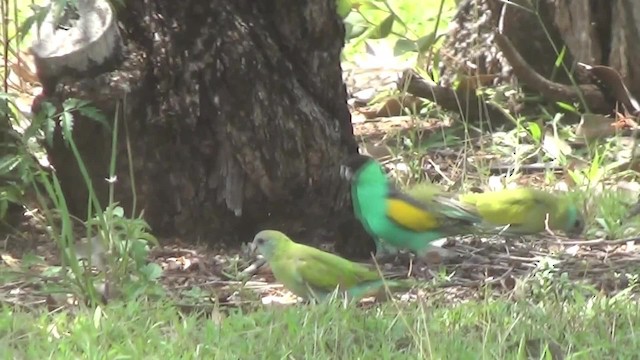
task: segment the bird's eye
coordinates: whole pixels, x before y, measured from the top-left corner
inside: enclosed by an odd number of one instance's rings
[[[265,245],[263,244],[267,241],[263,238],[258,238],[257,241],[257,245],[262,246],[260,245]]]

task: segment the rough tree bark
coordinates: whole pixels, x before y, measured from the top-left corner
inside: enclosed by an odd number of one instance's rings
[[[133,203],[127,148],[130,144],[138,210],[144,209],[145,217],[157,233],[202,241],[247,240],[261,227],[270,226],[294,232],[314,227],[327,227],[330,233],[338,226],[337,220],[350,212],[347,186],[339,178],[339,162],[347,154],[357,151],[346,102],[346,92],[341,77],[340,56],[345,30],[336,13],[334,0],[310,1],[203,1],[144,0],[127,2],[127,8],[117,11],[128,51],[124,62],[115,72],[62,85],[49,98],[59,101],[71,95],[91,99],[113,119],[117,102],[122,104],[117,164],[117,199],[129,210]],[[105,200],[110,136],[99,124],[80,118],[74,131],[100,194]],[[48,151],[76,214],[84,215],[86,196],[68,151],[59,141]]]

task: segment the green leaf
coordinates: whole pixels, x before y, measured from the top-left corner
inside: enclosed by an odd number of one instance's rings
[[[61,116],[61,124],[63,136],[65,140],[70,141],[72,137],[71,136],[73,129],[74,122],[74,118],[72,113],[67,111],[64,111]]]
[[[386,38],[391,32],[395,18],[392,14],[388,16],[369,33],[368,38],[373,39],[379,39]]]
[[[537,122],[531,122],[527,123],[527,129],[535,142],[540,143],[540,142],[542,138],[542,130],[540,126]]]
[[[370,1],[368,1],[363,3],[358,7],[358,12],[363,14],[361,15],[363,15],[367,13],[379,11],[387,12],[386,10]]]
[[[0,159],[0,175],[8,174],[10,172],[20,163],[21,159],[19,156],[15,155],[8,155],[1,158]]]
[[[156,246],[159,246],[159,243],[156,237],[151,234],[147,232],[144,233],[139,235],[139,239],[142,240],[146,241],[146,242]]]
[[[148,247],[145,241],[139,240],[132,240],[130,246],[130,252],[131,256],[136,263],[141,263],[145,261],[147,257],[148,253]]]
[[[408,52],[416,52],[418,49],[416,45],[416,42],[406,39],[398,39],[395,44],[394,47],[393,52],[394,50],[394,56],[397,56],[402,55]]]
[[[86,100],[74,98],[71,98],[64,101],[63,106],[63,112],[69,112],[78,111],[80,114],[100,123],[106,127],[109,131],[110,127],[105,116],[100,110],[92,106],[90,106],[90,102]]]
[[[566,45],[564,46],[563,46],[561,51],[557,57],[557,58],[554,64],[555,67],[558,68],[560,67],[566,55],[566,51],[567,49]]]
[[[123,218],[124,216],[124,211],[122,207],[120,206],[115,206],[112,211],[112,215],[118,217]]]
[[[39,30],[51,8],[51,4],[44,6],[39,6],[31,3],[31,9],[33,12],[33,14],[23,21],[18,30],[19,36],[19,41],[22,42],[26,36],[30,31],[34,23],[38,24],[37,25],[37,30]]]
[[[80,114],[89,118],[105,126],[107,130],[110,130],[110,126],[106,119],[106,116],[98,109],[94,107],[90,106],[83,106],[76,109]]]
[[[63,103],[63,110],[67,112],[69,112],[81,107],[88,105],[89,103],[88,101],[75,98],[68,98],[70,99],[66,99]]]
[[[343,19],[351,12],[352,6],[351,0],[336,0],[336,2],[337,14]]]
[[[562,109],[578,114],[578,113],[577,109],[573,105],[562,102],[556,102],[556,105]]]
[[[93,324],[96,329],[100,329],[100,328],[102,321],[103,309],[99,306],[98,305],[94,311],[93,318]]]
[[[40,105],[40,112],[44,118],[53,118],[56,113],[56,109],[54,105],[48,101],[43,101]]]
[[[368,24],[361,14],[357,12],[352,12],[344,19],[345,29],[345,37],[347,40],[355,38],[363,34],[368,28]]]
[[[50,147],[52,144],[53,135],[56,125],[55,115],[56,113],[56,109],[49,101],[45,101],[40,104],[40,110],[35,115],[31,123],[25,132],[24,137],[28,139],[36,136],[41,128],[44,132],[45,138]]]
[[[162,268],[156,263],[148,263],[140,269],[140,272],[145,275],[148,280],[156,280],[162,276]]]
[[[443,35],[436,37],[434,32],[431,33],[426,35],[419,38],[416,42],[418,49],[419,52],[424,52],[428,50],[440,39]]]
[[[45,135],[45,139],[47,143],[50,147],[53,146],[53,135],[55,131],[56,122],[55,122],[53,118],[47,118],[45,121],[44,131]]]

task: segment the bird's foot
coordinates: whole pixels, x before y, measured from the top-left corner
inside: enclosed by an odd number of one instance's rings
[[[398,248],[388,244],[381,241],[376,241],[376,252],[375,257],[376,261],[386,260],[390,258],[393,259],[399,252]]]

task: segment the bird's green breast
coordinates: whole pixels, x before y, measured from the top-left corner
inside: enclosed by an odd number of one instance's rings
[[[308,290],[305,284],[301,279],[295,265],[296,259],[291,256],[283,256],[279,255],[270,260],[269,263],[273,274],[277,281],[281,282],[285,287],[295,294],[301,297],[308,297]],[[283,252],[284,255],[290,255],[290,252]]]
[[[386,176],[380,167],[375,163],[367,165],[361,169],[357,176],[357,180],[352,187],[352,195],[354,202],[354,210],[366,229],[370,232],[376,233],[382,232],[389,226],[388,219],[386,219],[386,199],[389,188]]]

